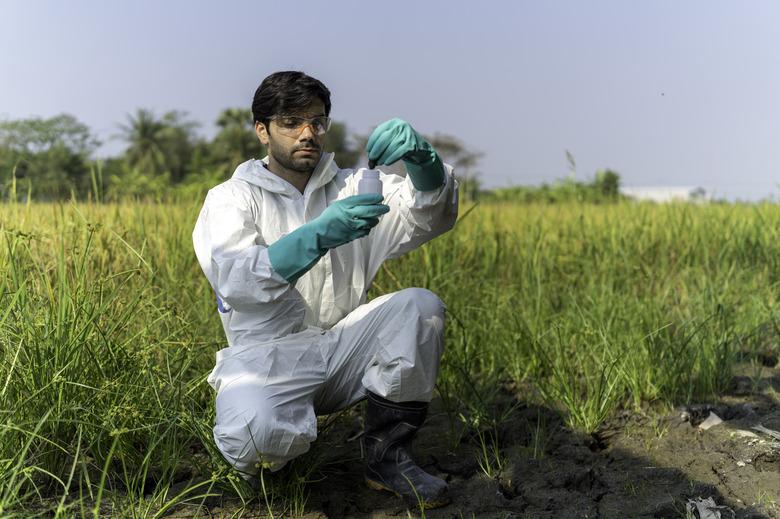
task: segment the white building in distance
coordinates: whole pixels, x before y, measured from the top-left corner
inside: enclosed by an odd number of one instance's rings
[[[687,202],[702,203],[710,201],[712,196],[707,190],[699,186],[672,186],[668,187],[620,187],[619,191],[623,195],[638,201],[650,201],[659,203],[680,202]]]

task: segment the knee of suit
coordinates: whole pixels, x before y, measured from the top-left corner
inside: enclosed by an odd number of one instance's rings
[[[444,317],[445,307],[439,298],[428,290],[420,288],[411,288],[394,293],[388,303],[392,306],[388,309],[392,319],[378,337],[381,347],[376,356],[365,372],[362,382],[365,389],[394,402],[417,401],[430,401],[438,373],[444,342]]]
[[[227,403],[219,399],[225,395],[219,394],[217,420],[213,431],[216,445],[227,461],[244,475],[253,475],[263,468],[273,471],[281,469],[287,462],[309,450],[310,443],[316,439],[316,417],[312,411],[275,408],[262,401]],[[253,407],[242,407],[248,404]]]
[[[445,306],[441,299],[435,294],[427,289],[416,287],[400,290],[396,295],[400,304],[410,304],[417,308],[421,319],[426,320],[433,318],[444,318]]]

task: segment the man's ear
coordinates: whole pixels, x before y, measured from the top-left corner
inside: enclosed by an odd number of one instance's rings
[[[268,132],[266,126],[262,122],[256,121],[255,124],[255,131],[258,138],[263,145],[266,146],[269,144],[269,139]]]

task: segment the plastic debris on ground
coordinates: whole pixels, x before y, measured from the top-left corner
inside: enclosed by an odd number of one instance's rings
[[[714,412],[710,411],[708,417],[704,421],[700,423],[698,427],[703,430],[706,430],[723,422],[723,420],[717,415]]]
[[[778,440],[780,440],[780,432],[770,429],[767,428],[761,425],[756,425],[751,428],[755,430],[761,432],[770,436]]]
[[[743,430],[736,430],[733,434],[738,437],[749,438],[754,439],[759,438],[757,434],[751,431]]]
[[[686,505],[687,512],[700,519],[734,519],[736,516],[734,511],[730,508],[726,506],[717,505],[712,497],[705,499],[699,498],[693,499],[689,499]]]

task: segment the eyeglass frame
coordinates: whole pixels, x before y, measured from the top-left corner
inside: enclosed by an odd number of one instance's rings
[[[299,136],[307,126],[311,127],[314,135],[321,136],[326,134],[332,126],[332,119],[328,116],[322,115],[311,117],[306,117],[294,115],[281,115],[275,115],[268,118],[269,121],[287,118],[296,119],[301,121],[299,125],[293,128],[288,127],[281,125],[277,122],[280,132],[290,136]],[[317,119],[323,119],[326,121],[322,133],[318,133],[315,128],[314,124]]]

